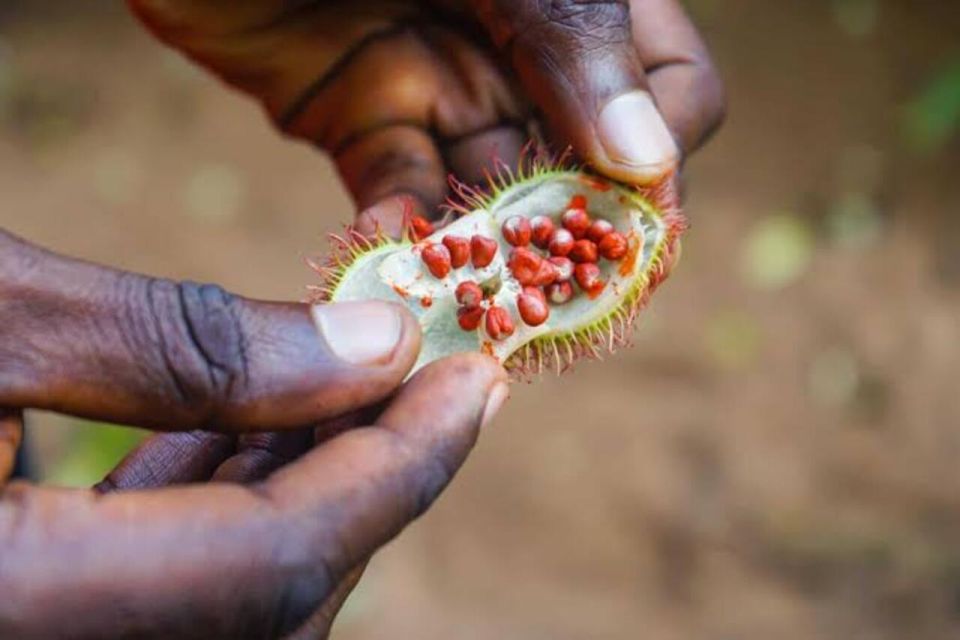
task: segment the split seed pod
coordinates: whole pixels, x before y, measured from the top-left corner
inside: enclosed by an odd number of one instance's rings
[[[418,319],[423,330],[422,350],[414,369],[456,352],[480,351],[495,357],[519,378],[552,364],[561,371],[581,357],[593,357],[629,342],[631,325],[655,288],[667,277],[679,254],[679,237],[685,228],[671,178],[645,192],[610,182],[579,170],[549,166],[537,160],[523,162],[520,171],[506,169],[491,178],[488,192],[453,183],[459,199],[451,205],[461,216],[426,237],[418,237],[423,225],[408,226],[402,240],[364,237],[350,230],[346,238],[337,238],[333,256],[318,269],[324,278],[313,299],[319,303],[374,299],[404,303]],[[558,259],[571,251],[574,240],[568,226],[600,240],[585,240],[570,258],[581,259],[571,280],[569,258]],[[464,263],[463,240],[470,239],[471,259]],[[567,214],[573,202],[590,216]],[[482,289],[484,300],[477,305],[477,289],[464,284],[469,281]],[[549,238],[563,241],[559,251],[551,251]],[[454,257],[447,272],[447,256]]]

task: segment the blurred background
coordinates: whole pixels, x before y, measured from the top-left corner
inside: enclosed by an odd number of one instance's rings
[[[689,3],[728,82],[731,116],[718,138],[688,164],[688,212],[693,221],[680,267],[653,301],[633,348],[603,363],[583,363],[573,375],[517,387],[512,401],[437,507],[376,558],[338,623],[338,638],[503,639],[947,639],[960,633],[960,2],[936,0],[701,0]],[[328,161],[314,150],[276,136],[253,104],[209,79],[145,35],[116,0],[73,2],[4,0],[0,5],[0,225],[55,250],[155,275],[213,281],[250,296],[300,299],[312,277],[303,259],[325,247],[324,233],[349,220],[353,209]],[[29,441],[38,480],[80,487],[96,480],[143,434],[34,413]]]

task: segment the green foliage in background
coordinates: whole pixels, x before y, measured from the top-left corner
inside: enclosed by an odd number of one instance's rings
[[[741,261],[741,270],[744,280],[755,288],[773,290],[784,288],[799,279],[809,268],[814,252],[814,234],[806,219],[793,213],[782,213],[761,218],[747,231]]]
[[[914,150],[926,154],[932,154],[942,150],[950,140],[960,132],[960,53],[941,68],[928,83],[924,89],[905,108],[903,128],[907,144]]]
[[[46,481],[60,486],[77,487],[87,487],[101,480],[123,457],[129,451],[145,438],[146,431],[106,424],[84,421],[77,421],[71,426],[65,452],[62,457],[54,462],[46,475]]]

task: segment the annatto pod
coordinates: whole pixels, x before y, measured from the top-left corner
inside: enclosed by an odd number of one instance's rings
[[[524,159],[518,172],[503,165],[484,191],[451,181],[458,200],[450,205],[457,218],[424,237],[423,230],[432,228],[423,220],[409,215],[403,239],[367,238],[349,228],[345,237],[334,236],[334,254],[322,264],[313,264],[324,279],[314,290],[313,302],[337,302],[377,299],[404,303],[420,321],[423,333],[422,349],[414,371],[432,361],[457,352],[479,351],[493,356],[518,377],[540,372],[547,365],[562,371],[582,357],[597,357],[627,343],[633,322],[657,286],[666,278],[679,256],[679,237],[687,225],[677,206],[673,175],[651,189],[640,190],[613,183],[581,170],[537,159]],[[535,294],[527,277],[522,285],[510,268],[518,264],[516,244],[544,261],[543,271],[559,274],[542,239],[535,236],[547,217],[561,230],[565,216],[591,228],[591,242],[601,247],[600,255],[584,251],[581,271],[591,271],[587,290],[575,278],[562,285],[574,291],[569,301],[552,290],[542,297],[549,306],[548,318],[534,327],[525,322],[517,304]],[[483,249],[485,266],[459,260],[449,268],[444,240],[448,235]],[[465,282],[478,283],[484,295],[480,304],[466,307],[458,301],[457,288]],[[535,221],[532,225],[520,224],[516,216]],[[513,332],[500,330],[506,322],[513,325]],[[556,278],[551,278],[538,290],[545,291]],[[604,234],[618,233],[604,245]],[[535,242],[527,245],[531,227]],[[585,211],[588,219],[581,220],[580,210]]]

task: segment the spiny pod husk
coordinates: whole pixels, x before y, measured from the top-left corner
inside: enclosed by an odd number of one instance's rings
[[[423,237],[427,221],[410,218],[400,242],[383,237],[366,238],[354,232],[335,240],[335,251],[328,263],[318,268],[325,277],[314,300],[323,301],[378,299],[404,303],[422,324],[421,352],[414,371],[429,362],[460,351],[479,351],[495,357],[520,378],[551,364],[561,371],[581,357],[591,357],[629,342],[631,325],[658,285],[667,277],[679,254],[679,236],[685,228],[672,178],[641,192],[578,170],[549,165],[537,159],[521,162],[520,170],[505,168],[493,177],[486,192],[454,182],[457,199],[450,206],[461,215]]]

